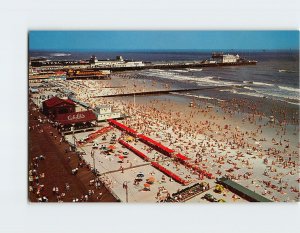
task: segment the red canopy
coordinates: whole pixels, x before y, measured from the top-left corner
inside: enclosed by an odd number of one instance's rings
[[[140,151],[135,148],[124,141],[120,139],[119,142],[121,144],[130,150],[143,159],[147,161],[148,161],[151,159],[148,157]]]
[[[75,104],[72,100],[68,99],[61,99],[57,97],[53,97],[49,99],[44,101],[43,103],[46,107],[50,108],[58,105],[64,104],[71,105],[75,105]]]
[[[176,157],[177,158],[183,161],[189,160],[189,158],[185,156],[180,153],[179,153],[175,155]]]
[[[125,131],[131,135],[134,136],[138,135],[136,134],[138,133],[134,130],[126,126],[121,123],[118,122],[118,121],[111,119],[108,120],[109,123],[114,125],[118,128]]]
[[[175,151],[171,149],[152,139],[142,134],[140,134],[138,135],[139,139],[143,140],[143,141],[148,143],[152,145],[153,146],[155,146],[162,150],[164,152],[168,154],[170,154],[174,152]]]
[[[58,114],[55,119],[55,121],[59,122],[61,124],[65,125],[79,123],[86,122],[90,122],[96,120],[96,115],[92,112],[94,111],[89,110],[89,111],[78,112],[72,113],[62,114]]]
[[[151,165],[159,170],[165,174],[173,179],[177,182],[184,185],[188,182],[187,181],[181,178],[172,172],[161,165],[159,163],[155,162],[151,162]]]

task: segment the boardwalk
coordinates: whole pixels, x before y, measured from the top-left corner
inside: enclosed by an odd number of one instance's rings
[[[90,185],[90,180],[94,180],[95,177],[89,168],[85,166],[79,168],[77,175],[72,175],[71,172],[81,162],[78,156],[73,152],[66,153],[69,149],[69,145],[64,142],[60,142],[60,136],[57,130],[48,123],[39,123],[37,119],[43,116],[38,112],[34,112],[30,105],[30,110],[32,114],[29,118],[29,125],[31,129],[29,132],[29,161],[28,159],[29,170],[32,169],[32,162],[35,157],[41,155],[45,155],[45,160],[39,162],[37,168],[35,168],[39,174],[44,174],[44,178],[40,178],[39,184],[45,186],[41,192],[42,195],[47,197],[50,202],[57,202],[57,195],[52,194],[52,188],[58,186],[60,193],[65,193],[65,196],[61,199],[65,202],[71,202],[75,198],[80,199],[82,195],[88,194],[90,190],[94,189],[94,194],[88,197],[90,202],[114,202],[118,200],[102,185],[100,189],[96,189]],[[29,192],[28,197],[30,201],[37,202],[36,187],[37,186],[33,185],[33,192]],[[70,190],[66,192],[65,187],[66,182],[70,186]],[[32,129],[34,125],[36,127]]]

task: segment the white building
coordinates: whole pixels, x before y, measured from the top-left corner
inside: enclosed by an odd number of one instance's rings
[[[110,68],[113,67],[141,67],[146,65],[141,61],[132,61],[124,60],[122,56],[118,56],[117,55],[116,60],[99,60],[94,56],[92,56],[90,60],[90,64],[91,68],[102,67]]]
[[[238,62],[238,61],[240,58],[238,54],[236,55],[229,54],[225,54],[221,53],[222,54],[213,54],[213,61],[215,61],[217,63],[234,63]]]
[[[108,105],[99,105],[101,106],[97,106],[94,111],[97,117],[97,121],[104,121],[108,119],[116,119],[121,117],[121,113],[120,112],[112,111],[112,107]]]
[[[238,58],[239,60],[239,55],[234,55],[226,54],[228,55],[223,55],[222,60],[223,63],[233,63],[237,62]]]

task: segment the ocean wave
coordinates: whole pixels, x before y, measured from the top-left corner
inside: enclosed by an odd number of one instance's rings
[[[170,71],[158,70],[153,70],[149,71],[150,70],[141,72],[141,74],[147,76],[156,77],[164,79],[174,80],[179,81],[192,81],[196,83],[202,80],[200,79],[202,78],[191,76],[182,75],[178,73]]]
[[[209,76],[199,77],[189,75],[185,75],[180,73],[171,71],[157,70],[149,70],[147,71],[142,71],[140,74],[142,75],[161,78],[164,79],[174,80],[178,81],[189,82],[193,82],[197,84],[199,86],[226,86],[239,85],[242,83],[235,80],[230,80],[218,77]]]
[[[173,92],[171,92],[171,94],[176,95],[184,96],[189,97],[191,97],[199,99],[215,100],[220,101],[218,102],[226,101],[221,99],[205,96],[199,95],[194,95],[186,93],[188,94],[185,94]]]
[[[236,94],[244,95],[254,97],[265,98],[266,96],[262,94],[255,92],[236,92]]]
[[[261,89],[256,88],[247,86],[245,86],[244,89],[250,90],[250,91],[265,95],[274,97],[283,98],[283,99],[287,98],[297,100],[299,99],[300,91],[300,89],[290,87],[282,86],[274,86],[273,88]]]
[[[252,90],[252,92],[248,92],[238,91],[235,89],[223,89],[219,91],[224,92],[229,92],[233,94],[245,95],[254,97],[258,97],[262,98],[267,97],[261,93],[259,93],[255,90],[252,88],[248,87],[244,87],[245,89]]]
[[[185,73],[189,71],[187,70],[173,70],[173,71],[181,73]]]
[[[61,57],[67,56],[71,56],[71,54],[65,53],[54,53],[50,54],[50,56]]]
[[[253,84],[253,81],[243,81],[244,84]]]
[[[244,83],[244,81],[239,80],[231,79],[220,77],[213,77],[214,80],[218,80],[227,82],[238,83]]]
[[[292,102],[285,100],[284,101],[284,102],[294,105],[300,106],[300,102]]]
[[[256,89],[248,86],[246,86],[242,88],[253,91],[256,91]]]
[[[268,83],[260,82],[253,82],[254,85],[267,86],[274,86],[276,85]]]
[[[244,89],[251,90],[248,92],[238,91],[234,89],[224,89],[219,91],[225,91],[230,92],[234,94],[238,94],[251,96],[256,97],[265,98],[267,97],[272,99],[284,101],[288,102],[295,101],[294,104],[296,101],[296,105],[299,101],[299,96],[297,95],[292,95],[287,93],[283,93],[277,90],[277,91],[274,89],[268,89],[262,90],[249,87],[244,87]]]
[[[289,87],[285,86],[278,86],[280,90],[281,88],[283,90],[290,91],[300,93],[300,89],[298,88]]]
[[[189,68],[186,70],[191,71],[202,71],[203,69],[202,68],[196,69]]]
[[[296,71],[288,70],[280,69],[282,70],[278,70],[278,72],[283,73],[281,72],[290,73],[296,73]]]

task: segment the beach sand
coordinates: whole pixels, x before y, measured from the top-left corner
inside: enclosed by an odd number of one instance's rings
[[[113,74],[111,80],[93,81],[59,81],[58,84],[77,93],[76,98],[81,101],[88,103],[93,107],[102,104],[110,104],[115,109],[131,117],[120,122],[142,133],[187,156],[191,162],[206,169],[216,177],[227,176],[244,186],[274,201],[299,201],[299,125],[292,121],[285,122],[275,115],[275,123],[270,123],[268,117],[256,108],[255,102],[251,105],[243,100],[222,101],[171,94],[165,95],[118,97],[106,97],[94,98],[95,96],[169,89],[177,88],[178,83],[160,82],[151,79],[147,80],[131,72]],[[126,179],[119,173],[108,174],[106,178],[110,180],[109,185],[114,184],[111,188],[118,193],[125,193],[120,186]],[[136,190],[133,195],[137,201],[154,201],[153,193],[147,197]],[[179,185],[167,184],[168,192],[175,192]],[[189,172],[183,165],[178,170],[183,176],[187,176]],[[105,170],[118,169],[119,165],[111,161],[111,165]],[[133,176],[141,169],[128,171],[127,177]],[[147,152],[147,148],[137,142],[136,147],[143,151]],[[144,172],[149,173],[154,169],[145,164]],[[195,175],[190,175],[191,183],[199,181]],[[176,172],[176,164],[171,160],[169,166]],[[201,195],[189,201],[194,202],[201,201]],[[108,161],[100,161],[99,165],[104,166]],[[137,160],[136,164],[143,164],[143,160]],[[87,155],[92,148],[86,147]],[[194,103],[194,107],[189,107],[190,102]],[[157,154],[160,159],[166,159],[161,155]],[[84,137],[86,134],[79,134],[78,137]],[[85,156],[87,160],[91,163],[89,156]],[[247,106],[247,111],[243,111],[243,107]],[[103,123],[101,127],[107,125]]]

